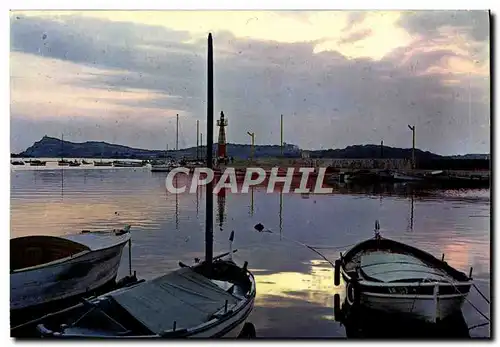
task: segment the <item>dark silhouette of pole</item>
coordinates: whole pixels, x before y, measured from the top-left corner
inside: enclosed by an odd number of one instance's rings
[[[212,160],[213,134],[213,65],[213,47],[212,34],[209,32],[208,39],[207,72],[207,141],[206,162],[207,168],[212,169],[213,165]],[[213,255],[213,207],[212,182],[210,181],[206,186],[206,222],[205,229],[206,227],[205,236],[205,261],[208,263],[212,263]]]
[[[283,158],[283,114],[281,114],[280,131],[280,149],[281,155]]]
[[[196,159],[199,160],[199,121],[198,119],[196,123],[197,125],[197,131],[196,148]]]
[[[415,169],[415,126],[412,126],[408,125],[408,127],[412,132],[412,169]]]
[[[179,120],[179,116],[177,113],[176,118],[176,152],[177,152],[179,148],[178,147],[178,136]]]
[[[383,152],[383,139],[381,142],[380,153],[380,157],[383,158],[384,157]]]

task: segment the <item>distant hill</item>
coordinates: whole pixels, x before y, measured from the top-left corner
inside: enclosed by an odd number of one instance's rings
[[[466,154],[464,155],[459,155],[449,156],[453,159],[479,159],[488,160],[490,159],[490,155],[488,154]]]
[[[311,151],[311,157],[324,158],[348,158],[352,159],[375,158],[407,159],[412,157],[412,148],[398,148],[387,146],[382,147],[379,145],[367,144],[369,145],[355,145],[349,146],[343,149],[334,149]],[[416,160],[430,160],[443,158],[442,156],[426,151],[415,148],[415,156]]]
[[[153,159],[165,157],[165,151],[142,149],[103,142],[91,141],[80,143],[71,142],[51,137],[45,136],[40,140],[36,142],[24,151],[18,154],[11,154],[11,157],[64,157],[97,158],[138,159]],[[399,148],[369,144],[367,145],[355,145],[340,149],[316,150],[308,151],[311,158],[348,158],[352,159],[373,158],[411,159],[412,148]],[[426,151],[415,149],[415,156],[418,161],[432,161],[440,159],[455,159],[459,157],[465,159],[480,159],[489,158],[489,154],[473,154],[461,156],[446,157]],[[240,159],[250,158],[251,153],[251,146],[247,144],[235,144],[229,143],[227,147],[228,155]],[[281,155],[280,145],[255,145],[255,158],[272,157],[277,157]],[[196,158],[196,146],[175,151],[168,151],[168,156],[182,158],[180,157]],[[283,150],[283,156],[291,158],[297,158],[301,156],[301,151],[298,146],[291,144],[285,144]],[[214,152],[218,146],[214,144],[213,148]],[[204,157],[204,153],[199,155]]]
[[[101,142],[89,141],[82,143],[77,143],[66,141],[52,137],[44,136],[41,140],[36,142],[26,150],[18,154],[10,155],[14,157],[70,157],[93,158],[141,159],[165,158],[165,150],[151,150],[134,148],[126,146]],[[244,144],[227,144],[227,150],[229,155],[237,158],[249,158],[251,154],[251,146]],[[255,147],[255,157],[275,157],[280,156],[281,150],[279,145],[259,145]],[[176,151],[172,150],[168,151],[167,156],[196,158],[196,147],[190,147]],[[300,150],[296,145],[284,144],[284,156],[291,157],[300,157]],[[214,143],[213,150],[218,147]]]

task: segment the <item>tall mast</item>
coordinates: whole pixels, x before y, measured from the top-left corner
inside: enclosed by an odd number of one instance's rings
[[[283,114],[281,114],[280,131],[280,145],[281,149],[280,153],[283,158]]]
[[[177,113],[176,118],[176,151],[178,151],[178,136],[179,120],[179,116]]]
[[[207,143],[206,160],[207,168],[211,170],[212,168],[212,158],[213,136],[213,59],[213,45],[211,32],[208,36],[207,76]],[[205,261],[208,263],[212,263],[213,255],[213,205],[212,184],[211,180],[206,186],[206,222],[205,229],[206,227],[205,236]]]
[[[199,121],[198,119],[196,123],[197,124],[197,128],[196,145],[196,159],[199,160]]]

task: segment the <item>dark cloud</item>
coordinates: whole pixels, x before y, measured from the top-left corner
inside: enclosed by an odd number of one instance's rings
[[[443,50],[414,54],[407,58],[405,49],[396,50],[381,61],[366,59],[349,60],[337,52],[314,53],[315,42],[285,43],[238,38],[227,32],[214,32],[215,66],[215,105],[216,115],[222,109],[229,118],[228,140],[232,142],[248,142],[246,131],[255,130],[258,143],[279,143],[279,115],[285,116],[285,141],[311,148],[330,148],[362,143],[379,143],[382,138],[387,145],[407,147],[411,145],[411,135],[407,130],[407,124],[416,124],[418,133],[418,147],[440,153],[452,153],[468,151],[485,152],[489,147],[489,130],[480,126],[489,122],[489,105],[476,102],[472,104],[474,122],[468,123],[468,106],[462,95],[468,92],[465,86],[446,86],[441,75],[423,75],[429,67],[437,65],[446,57],[457,56],[453,51]],[[22,21],[11,21],[11,50],[40,55],[111,69],[118,69],[123,72],[97,74],[81,79],[78,85],[91,88],[126,90],[130,88],[158,92],[153,99],[145,101],[119,101],[130,106],[157,109],[159,114],[165,109],[173,109],[190,114],[193,118],[204,120],[206,111],[206,43],[204,39],[190,44],[181,43],[190,37],[185,33],[162,28],[75,17],[65,23],[29,17]],[[138,142],[141,147],[159,148],[163,147],[164,120],[159,117],[145,122],[138,119],[123,122],[122,131],[116,141],[131,145]],[[195,144],[195,133],[184,123],[187,144]],[[474,95],[483,95],[488,89],[489,81],[475,88]],[[154,132],[157,136],[132,135],[140,130],[133,124],[138,121],[144,134]],[[467,139],[467,146],[459,140]],[[19,125],[13,132],[22,130]]]
[[[455,11],[429,11],[409,12],[402,16],[399,24],[409,32],[426,36],[434,36],[438,34],[438,30],[443,27],[454,27],[457,31],[457,35],[465,34],[477,41],[485,41],[489,40],[489,12],[477,10],[469,11],[465,10]]]

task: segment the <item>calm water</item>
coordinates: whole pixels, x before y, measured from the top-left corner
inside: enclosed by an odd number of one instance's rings
[[[333,261],[345,247],[372,236],[375,219],[380,221],[382,235],[414,245],[440,257],[443,252],[449,264],[467,273],[472,265],[475,283],[489,299],[490,293],[490,190],[446,192],[415,196],[397,193],[391,189],[381,192],[377,190],[355,191],[340,187],[331,195],[311,195],[266,193],[265,188],[256,187],[251,194],[222,193],[214,198],[214,254],[227,251],[230,231],[235,230],[235,261],[247,261],[257,280],[256,306],[251,318],[260,337],[346,337],[346,327],[335,320],[333,306],[333,294],[346,292],[343,286],[335,287],[333,283],[333,269],[315,253],[293,241],[320,247],[323,254]],[[152,278],[177,267],[179,260],[190,264],[195,257],[204,258],[205,193],[175,195],[167,193],[165,187],[165,173],[152,173],[146,168],[54,168],[16,167],[11,170],[11,237],[35,234],[57,235],[75,233],[84,229],[99,230],[131,224],[133,241],[132,252],[132,266],[140,278]],[[462,311],[466,323],[469,327],[486,321],[466,302]],[[489,317],[489,307],[473,289],[467,298]],[[490,337],[489,325],[469,331],[472,337]],[[274,233],[256,233],[252,227],[261,222]],[[126,276],[128,269],[127,250],[119,273]]]

